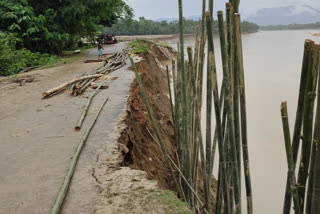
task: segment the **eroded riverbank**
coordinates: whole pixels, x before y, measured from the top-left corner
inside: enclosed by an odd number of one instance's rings
[[[128,153],[133,151],[123,144],[118,144],[119,139],[123,143],[125,129],[129,128],[127,114],[131,112],[132,97],[138,96],[139,92],[135,85],[133,72],[129,70],[130,66],[128,60],[126,66],[109,75],[118,78],[109,84],[109,89],[102,90],[94,100],[82,130],[78,132],[74,132],[74,126],[79,118],[83,107],[92,89],[80,96],[72,97],[66,92],[45,100],[41,99],[41,92],[98,67],[99,63],[87,64],[83,63],[84,58],[70,64],[50,69],[34,71],[24,75],[19,75],[0,84],[0,133],[1,137],[0,150],[0,168],[2,172],[0,176],[0,188],[3,192],[0,197],[1,213],[49,213],[70,162],[72,156],[85,130],[106,96],[110,99],[100,116],[92,132],[80,157],[68,194],[64,203],[62,213],[81,213],[85,214],[92,213],[190,213],[188,206],[177,199],[175,192],[159,190],[159,186],[165,189],[170,189],[170,185],[164,186],[163,181],[170,183],[170,177],[162,175],[163,179],[158,182],[150,179],[158,179],[150,176],[149,171],[145,172],[136,169],[141,168],[132,166],[128,167],[125,160]],[[127,46],[121,42],[120,44],[105,47],[105,52],[120,51]],[[159,153],[154,153],[151,160],[161,160],[155,167],[161,169],[163,164]],[[96,58],[96,50],[92,50],[84,59]],[[168,130],[163,134],[172,139],[172,131]],[[156,72],[161,70],[149,67],[147,72]],[[156,83],[157,79],[150,79],[149,87]],[[159,76],[161,82],[166,81],[165,76]],[[138,110],[143,112],[142,106],[138,106]],[[144,119],[148,120],[148,115],[143,115]],[[136,120],[131,120],[131,128]],[[170,116],[161,115],[168,120]],[[152,162],[149,157],[144,161]],[[167,120],[168,127],[173,128]],[[153,98],[158,103],[157,96]],[[163,99],[168,95],[162,94]],[[149,144],[154,142],[144,141]],[[159,63],[152,66],[160,66]],[[136,161],[136,165],[141,164]]]

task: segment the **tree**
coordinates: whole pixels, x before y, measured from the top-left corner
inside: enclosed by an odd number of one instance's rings
[[[24,47],[32,51],[37,51],[50,53],[54,53],[60,55],[64,49],[74,46],[79,41],[81,37],[88,37],[94,38],[95,34],[105,26],[110,26],[120,18],[125,19],[130,19],[133,15],[133,10],[122,0],[97,0],[93,1],[75,0],[59,0],[55,1],[41,0],[2,0],[0,3],[0,29],[1,31],[14,33],[19,40],[16,47],[19,49]]]

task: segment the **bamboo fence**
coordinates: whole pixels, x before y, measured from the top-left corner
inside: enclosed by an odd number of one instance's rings
[[[243,167],[247,201],[247,210],[249,214],[253,213],[251,180],[250,175],[247,132],[245,84],[239,10],[239,0],[229,1],[226,5],[226,23],[223,19],[223,12],[219,10],[218,15],[221,49],[223,64],[221,69],[216,67],[213,33],[213,22],[214,0],[202,0],[202,19],[201,26],[197,29],[194,50],[189,46],[185,52],[184,42],[183,1],[178,0],[179,16],[179,30],[180,30],[177,59],[172,61],[172,76],[167,66],[167,74],[172,114],[172,119],[174,124],[177,149],[177,164],[170,158],[164,148],[160,134],[157,137],[171,171],[175,168],[180,172],[177,179],[173,177],[178,183],[176,185],[181,197],[188,203],[195,213],[202,211],[210,213],[226,213],[224,214],[242,213],[241,196],[241,171]],[[219,160],[218,190],[216,196],[212,187],[212,182],[216,148],[218,148]],[[203,98],[206,99],[205,118],[201,118]],[[221,70],[223,81],[221,87],[217,84]],[[143,88],[140,77],[135,71],[141,89]],[[203,192],[203,202],[199,197],[201,188]],[[148,98],[144,95],[145,102],[148,108]],[[205,120],[205,127],[201,126],[201,120]],[[216,198],[216,207],[213,206],[213,198]],[[157,124],[154,122],[154,129],[158,132]],[[152,119],[152,109],[148,110]],[[170,75],[174,86],[171,87]],[[204,91],[204,81],[206,81],[206,87]],[[214,114],[215,122],[211,119]],[[206,132],[202,134],[203,127]],[[203,186],[199,186],[201,182]]]
[[[315,214],[320,212],[319,200],[320,198],[320,192],[318,191],[320,176],[319,170],[320,162],[318,145],[319,141],[320,116],[320,100],[319,96],[320,90],[320,83],[319,78],[320,74],[320,46],[310,40],[306,40],[305,44],[301,76],[297,110],[292,143],[290,140],[290,135],[288,122],[284,120],[284,130],[286,150],[288,159],[288,173],[286,189],[283,212],[285,214],[290,214],[292,207],[291,205],[292,197],[294,202],[294,211],[298,214]],[[283,103],[281,108],[283,121],[285,116],[287,121],[286,103]],[[298,169],[297,168],[297,159],[300,155],[300,161]],[[317,91],[318,87],[318,95],[317,102],[316,104]],[[316,107],[316,112],[314,111]],[[301,146],[300,141],[302,141]],[[297,169],[298,173],[296,174]]]

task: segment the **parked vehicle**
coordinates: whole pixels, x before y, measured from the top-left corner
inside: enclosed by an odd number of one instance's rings
[[[104,44],[113,44],[117,43],[117,39],[116,38],[113,34],[103,33],[101,34],[97,37],[97,41],[100,42],[100,41]]]

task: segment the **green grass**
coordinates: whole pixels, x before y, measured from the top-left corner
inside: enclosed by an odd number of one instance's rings
[[[66,64],[71,63],[79,59],[84,56],[88,49],[94,48],[97,46],[92,44],[91,44],[87,44],[80,48],[76,48],[64,51],[63,52],[62,56],[57,56],[55,60],[51,61],[40,68],[42,69],[46,68],[50,68],[63,65]],[[75,49],[76,50],[80,50],[80,53],[78,54],[74,54]]]
[[[177,198],[176,192],[175,194],[174,192],[167,190],[155,190],[152,194],[152,198],[153,198],[160,204],[166,205],[164,207],[164,208],[167,213],[178,214],[192,214],[192,212],[189,208],[189,205],[186,203]]]
[[[80,52],[82,52],[89,49],[97,47],[97,45],[95,44],[88,43],[90,44],[84,44],[83,47],[79,48],[80,47],[70,49],[63,51],[63,55],[62,53],[63,56],[68,56],[73,55],[75,50],[80,50]]]
[[[158,45],[161,47],[171,49],[173,48],[169,45],[165,43],[159,43]]]
[[[52,68],[53,67],[59,66],[73,62],[81,58],[85,54],[81,53],[79,54],[68,56],[56,57],[56,59],[40,67],[40,69]]]
[[[133,49],[132,53],[136,54],[147,53],[149,49],[148,45],[147,45],[146,41],[142,40],[136,40],[134,41],[129,43],[128,47]]]
[[[52,68],[53,67],[62,65],[70,63],[79,59],[84,56],[87,50],[91,48],[96,47],[96,45],[89,44],[85,44],[82,48],[75,48],[64,51],[63,52],[62,56],[51,55],[47,54],[43,54],[36,52],[32,52],[26,49],[16,50],[12,51],[8,51],[0,56],[0,76],[10,76],[18,74],[25,68],[30,67],[36,67],[36,69]],[[74,54],[74,50],[80,50],[80,54]]]

